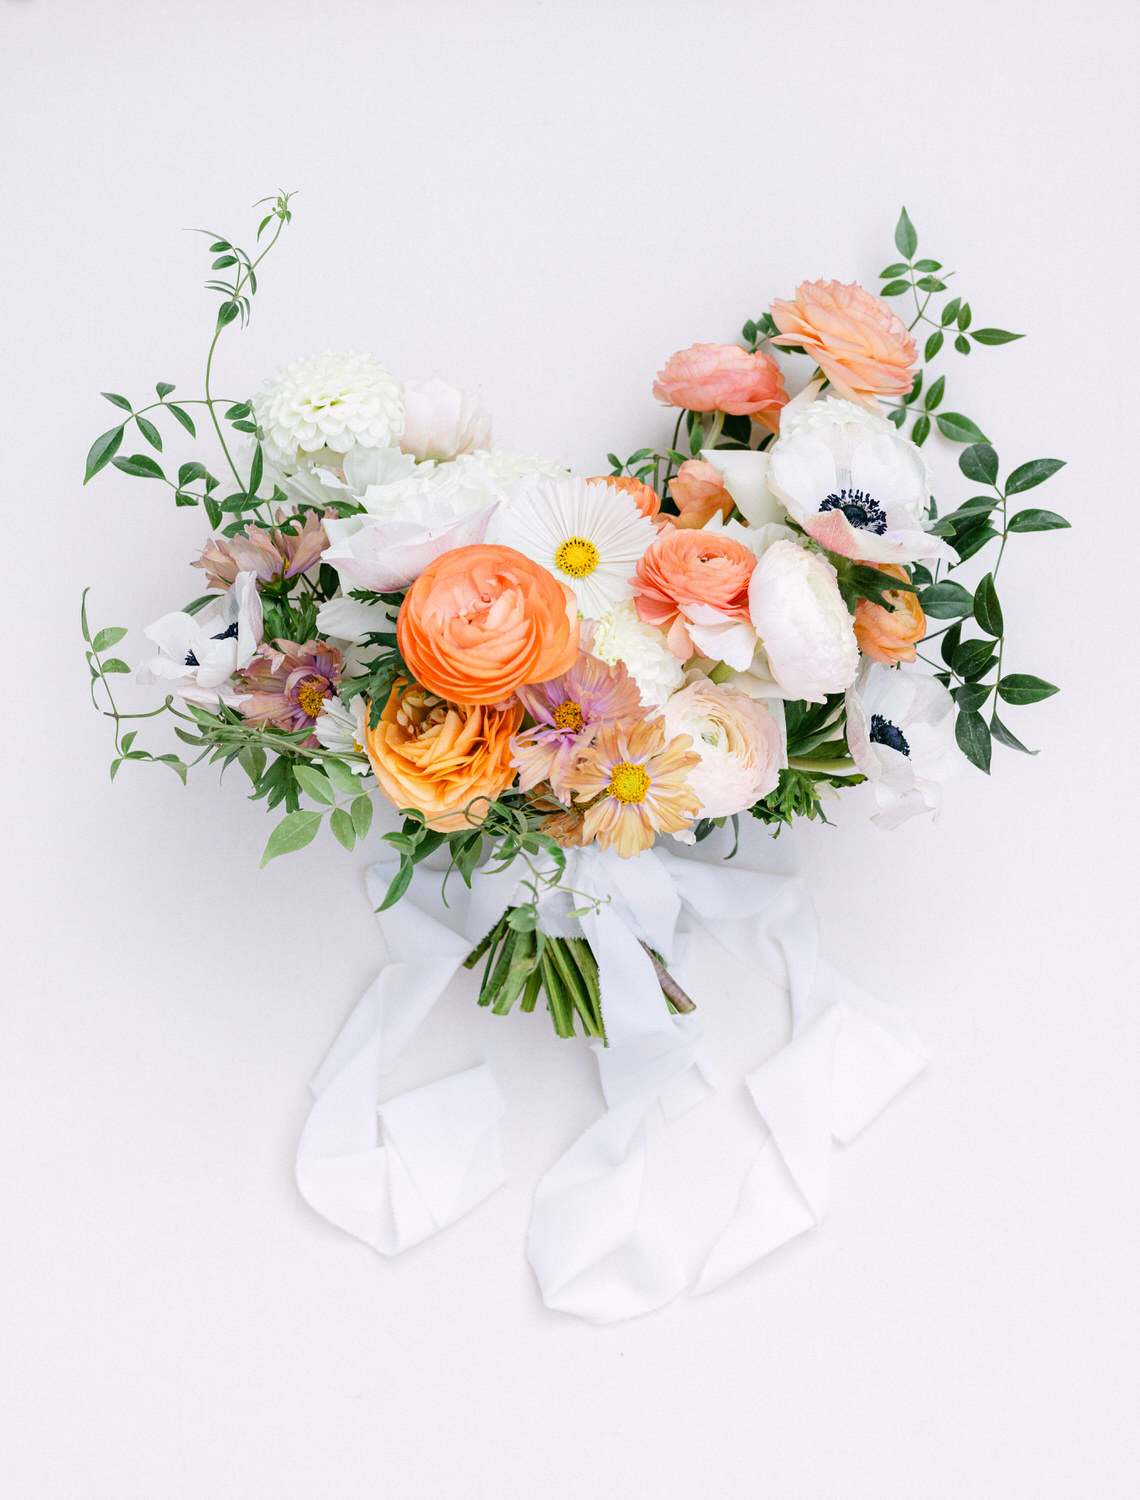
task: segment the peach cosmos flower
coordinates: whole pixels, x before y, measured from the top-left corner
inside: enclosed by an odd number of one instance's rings
[[[652,391],[656,399],[664,404],[698,412],[718,410],[733,415],[748,415],[772,431],[778,430],[778,412],[788,399],[781,370],[773,358],[764,352],[750,352],[737,345],[698,343],[672,355],[658,374]]]
[[[877,408],[876,394],[900,396],[910,391],[914,382],[910,369],[917,359],[917,348],[905,325],[881,298],[872,295],[856,283],[846,284],[835,281],[804,282],[797,288],[793,302],[773,300],[771,314],[782,335],[773,339],[776,345],[801,347],[813,358],[841,397]]]
[[[481,822],[487,806],[480,799],[495,799],[513,783],[515,773],[511,761],[511,739],[521,722],[524,710],[516,704],[501,710],[482,705],[465,706],[448,703],[401,678],[395,683],[376,727],[366,730],[365,749],[382,793],[396,808],[415,808],[423,814],[430,827],[439,832],[453,832]]]
[[[293,734],[314,725],[324,709],[326,700],[337,693],[343,664],[342,654],[323,640],[315,639],[302,643],[279,639],[261,645],[246,668],[235,676],[235,683],[241,695],[240,710],[246,723],[265,724]],[[306,747],[314,747],[319,743],[314,735],[302,742]]]
[[[722,659],[721,649],[706,637],[706,632],[722,633],[724,626],[749,621],[748,593],[750,577],[758,562],[754,553],[739,541],[718,531],[682,530],[664,527],[639,561],[633,583],[637,613],[642,621],[666,632],[669,649],[682,661],[699,651],[715,660]],[[750,659],[756,642],[753,635],[747,654]]]
[[[584,815],[583,842],[596,840],[604,848],[613,847],[621,858],[633,857],[652,845],[657,832],[680,832],[687,828],[698,814],[700,801],[686,777],[699,763],[699,756],[691,750],[691,736],[680,735],[667,742],[661,718],[629,726],[604,726],[571,772],[569,783],[582,800],[595,799]]]
[[[555,795],[566,803],[571,799],[565,778],[579,752],[591,742],[601,724],[631,724],[647,717],[636,683],[621,662],[611,665],[582,649],[571,670],[547,682],[518,688],[517,700],[536,723],[516,736],[512,746],[521,790],[526,792],[545,780],[549,783]]]
[[[432,561],[412,585],[400,609],[396,630],[401,654],[418,682],[449,702],[459,704],[496,704],[508,699],[518,687],[555,678],[575,662],[578,650],[578,621],[574,595],[539,564],[509,546],[482,544],[453,549]]]
[[[586,482],[592,484],[605,484],[630,496],[644,517],[650,520],[655,520],[660,509],[661,498],[652,487],[631,476],[622,476],[606,475],[590,477]]]
[[[889,590],[884,595],[890,607],[880,606],[865,598],[857,601],[854,618],[855,636],[862,654],[882,663],[913,662],[916,658],[915,644],[924,637],[926,629],[926,618],[915,594],[904,590]],[[899,580],[909,581],[904,570],[896,565],[882,564],[880,570]]]
[[[724,474],[711,463],[702,459],[690,459],[682,464],[678,472],[669,483],[669,493],[679,509],[679,516],[666,518],[676,527],[682,529],[700,529],[718,512],[727,520],[734,506],[734,499],[725,486]]]
[[[247,526],[246,536],[238,535],[231,538],[211,538],[191,566],[204,568],[210,587],[224,590],[234,582],[239,572],[251,570],[262,584],[295,577],[313,567],[329,544],[321,519],[311,510],[302,519],[300,515],[287,516],[280,508],[276,514],[277,525],[268,531],[254,525]]]

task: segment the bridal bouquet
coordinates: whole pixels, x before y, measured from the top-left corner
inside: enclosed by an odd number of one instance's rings
[[[1057,690],[1013,666],[996,579],[1009,537],[1068,525],[1057,513],[1011,503],[1061,467],[1055,459],[1030,460],[1002,476],[998,454],[976,422],[944,406],[946,375],[930,369],[950,343],[961,355],[1020,336],[975,324],[939,261],[916,258],[917,236],[904,210],[880,294],[836,281],[809,281],[744,325],[740,343],[698,343],[667,358],[652,387],[672,432],[593,475],[494,448],[482,400],[441,380],[401,380],[369,356],[354,353],[298,358],[252,395],[219,396],[214,358],[226,328],[247,322],[261,264],[292,216],[284,193],[262,217],[253,254],[210,234],[218,307],[200,398],[183,401],[165,381],[148,403],[105,392],[121,419],[90,448],[86,479],[108,466],[167,487],[176,506],[201,507],[212,533],[193,562],[206,589],[144,630],[153,650],[139,669],[196,759],[239,767],[268,808],[281,811],[264,859],[305,847],[324,823],[347,850],[368,834],[377,796],[399,811],[403,825],[381,835],[399,861],[381,906],[399,901],[419,864],[437,851],[468,887],[479,868],[524,870],[514,898],[473,946],[467,964],[484,963],[480,1001],[499,1014],[544,1000],[559,1036],[606,1034],[595,953],[571,923],[606,898],[577,888],[567,872],[568,851],[594,848],[631,861],[662,839],[693,843],[744,814],[772,827],[825,815],[825,803],[859,781],[874,784],[877,823],[888,829],[939,806],[941,783],[968,762],[988,772],[992,742],[1025,749],[998,715]],[[111,695],[122,628],[91,631],[83,614],[93,694],[104,691],[117,738],[112,777],[124,762],[153,760],[187,776],[180,755],[143,751]],[[934,431],[961,448],[957,466],[978,492],[944,512],[924,445]],[[164,445],[204,428],[216,439],[217,455],[169,463]],[[692,1005],[651,942],[641,944],[674,1013]],[[958,570],[993,547],[994,562],[969,586]],[[128,434],[146,448],[124,457]]]

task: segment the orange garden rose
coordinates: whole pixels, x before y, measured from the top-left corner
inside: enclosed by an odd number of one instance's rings
[[[779,410],[788,400],[782,372],[773,358],[764,352],[751,352],[737,345],[698,343],[671,356],[657,376],[652,393],[662,403],[692,411],[707,412],[717,410],[734,415],[748,415],[772,431],[777,431]]]
[[[402,604],[396,628],[401,655],[418,682],[452,704],[495,704],[509,698],[518,686],[550,680],[568,670],[578,655],[578,622],[574,595],[539,564],[510,547],[486,544],[457,548],[434,559],[415,581]]]
[[[524,710],[517,704],[501,710],[482,705],[464,706],[448,703],[402,679],[395,684],[376,728],[366,730],[365,749],[382,793],[397,808],[413,807],[422,812],[433,830],[452,833],[470,825],[463,810],[477,798],[496,798],[514,782],[516,772],[511,764],[511,739],[521,725]],[[471,821],[478,825],[487,812],[486,802],[478,802],[471,810]]]
[[[660,497],[652,487],[631,476],[604,475],[591,477],[586,483],[599,483],[606,484],[629,495],[637,506],[643,516],[650,520],[656,519],[660,508]]]
[[[735,502],[725,486],[723,473],[706,460],[691,459],[683,463],[669,484],[669,493],[679,509],[679,516],[668,518],[674,526],[683,529],[701,529],[718,511],[727,521]]]
[[[771,314],[781,333],[772,343],[803,348],[816,362],[841,397],[875,407],[875,394],[902,396],[911,390],[914,381],[910,368],[917,359],[917,348],[905,325],[888,306],[856,283],[844,284],[834,281],[803,282],[797,289],[793,303],[777,299],[772,303]]]
[[[916,658],[915,644],[924,637],[926,629],[926,618],[915,594],[904,590],[890,590],[883,595],[891,603],[888,609],[863,598],[857,602],[854,619],[854,632],[862,654],[882,663],[913,662]],[[907,575],[900,566],[880,564],[880,570],[900,580],[906,580]]]

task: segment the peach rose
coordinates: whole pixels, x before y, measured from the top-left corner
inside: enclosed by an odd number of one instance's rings
[[[751,353],[737,345],[699,343],[672,355],[658,374],[653,389],[654,396],[664,404],[698,412],[718,410],[733,415],[748,415],[773,431],[778,430],[778,412],[787,401],[782,372],[772,357],[762,352]]]
[[[891,603],[888,609],[863,598],[857,601],[854,618],[855,635],[862,654],[882,663],[913,662],[916,658],[915,644],[924,637],[926,629],[926,619],[915,593],[890,590],[883,596]],[[880,570],[901,581],[908,577],[901,567],[885,563]]]
[[[661,502],[657,492],[649,485],[631,476],[606,475],[589,478],[586,483],[601,483],[606,484],[630,496],[644,517],[653,521],[658,515]]]
[[[700,529],[718,512],[727,520],[735,503],[725,486],[723,474],[712,464],[702,459],[691,459],[682,464],[678,472],[669,483],[669,492],[680,513],[677,517],[666,517],[675,527],[683,529]]]
[[[751,660],[756,638],[749,624],[749,581],[757,561],[755,554],[737,540],[717,532],[664,527],[639,561],[633,581],[635,605],[641,620],[667,632],[668,648],[683,661],[697,651],[714,659],[733,660],[739,653]],[[738,636],[748,637],[736,642],[735,650],[731,643]]]
[[[770,310],[782,336],[772,339],[776,345],[802,347],[816,362],[840,396],[874,407],[876,394],[900,396],[910,391],[914,382],[910,369],[917,357],[916,346],[906,327],[882,300],[855,283],[845,284],[834,281],[803,282],[796,290],[794,303],[776,299]]]
[[[578,622],[574,595],[541,566],[513,548],[483,544],[452,549],[429,564],[412,585],[400,609],[396,630],[401,655],[419,683],[454,704],[494,704],[507,699],[520,685],[546,681],[568,670],[578,655]]]
[[[416,808],[435,831],[453,832],[481,822],[487,806],[481,802],[471,809],[470,821],[464,811],[476,799],[497,797],[513,783],[516,774],[511,763],[511,739],[521,724],[524,710],[516,703],[501,711],[484,705],[463,706],[447,703],[422,688],[408,685],[405,678],[396,681],[376,728],[366,730],[365,749],[382,793],[396,808]]]

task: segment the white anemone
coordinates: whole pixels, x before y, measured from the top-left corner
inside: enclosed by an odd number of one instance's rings
[[[261,641],[262,611],[255,572],[240,572],[231,588],[194,614],[181,611],[169,613],[144,629],[144,633],[158,648],[158,654],[140,664],[137,680],[147,684],[161,683],[188,702],[214,708],[220,700],[234,705],[240,696],[226,686],[234,673],[248,666]]]
[[[941,805],[941,783],[961,770],[966,762],[953,737],[954,703],[948,689],[932,677],[867,661],[846,696],[848,746],[859,771],[873,783],[880,811],[872,820],[883,828],[894,828],[913,816],[929,811],[936,815]]]

